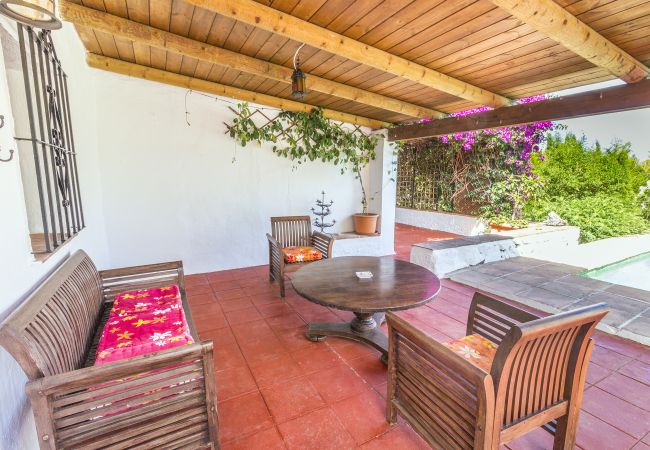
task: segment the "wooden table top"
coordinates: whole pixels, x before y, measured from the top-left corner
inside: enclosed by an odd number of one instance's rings
[[[338,309],[366,313],[408,309],[425,303],[433,299],[441,289],[440,280],[429,270],[409,262],[388,258],[351,256],[323,260],[311,263],[295,272],[291,280],[296,292],[315,303]],[[371,271],[374,278],[361,280],[356,277],[356,271]]]

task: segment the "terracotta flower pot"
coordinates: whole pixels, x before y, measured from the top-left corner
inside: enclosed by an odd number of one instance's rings
[[[376,233],[377,226],[378,214],[369,213],[353,214],[354,228],[356,233],[363,235],[372,235]]]

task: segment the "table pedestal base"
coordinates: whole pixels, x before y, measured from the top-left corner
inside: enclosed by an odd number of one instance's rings
[[[371,346],[382,353],[381,359],[384,364],[387,364],[388,344],[388,340],[378,327],[376,321],[383,321],[384,313],[369,314],[365,313],[354,313],[356,317],[349,323],[313,323],[309,324],[306,334],[307,338],[313,341],[322,341],[327,336],[339,337],[353,340],[367,344]]]

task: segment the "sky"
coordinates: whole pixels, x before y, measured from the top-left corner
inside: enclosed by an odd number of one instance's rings
[[[567,132],[572,132],[578,136],[585,135],[590,143],[597,141],[605,148],[615,141],[631,142],[634,155],[640,160],[650,159],[650,108],[573,119],[557,122],[568,126]],[[552,95],[566,95],[623,84],[619,79],[610,81],[556,92]]]

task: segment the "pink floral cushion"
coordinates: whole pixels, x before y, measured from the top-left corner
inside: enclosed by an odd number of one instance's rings
[[[493,343],[481,336],[476,334],[472,334],[450,342],[444,345],[463,357],[473,364],[486,372],[490,372],[497,348]]]
[[[297,263],[301,262],[314,261],[322,259],[322,254],[317,248],[310,246],[297,246],[293,247],[286,247],[282,249],[284,257],[286,263]]]
[[[174,285],[161,288],[124,292],[117,295],[98,344],[95,366],[101,364],[183,345],[192,344],[193,342],[185,316],[178,286]]]

